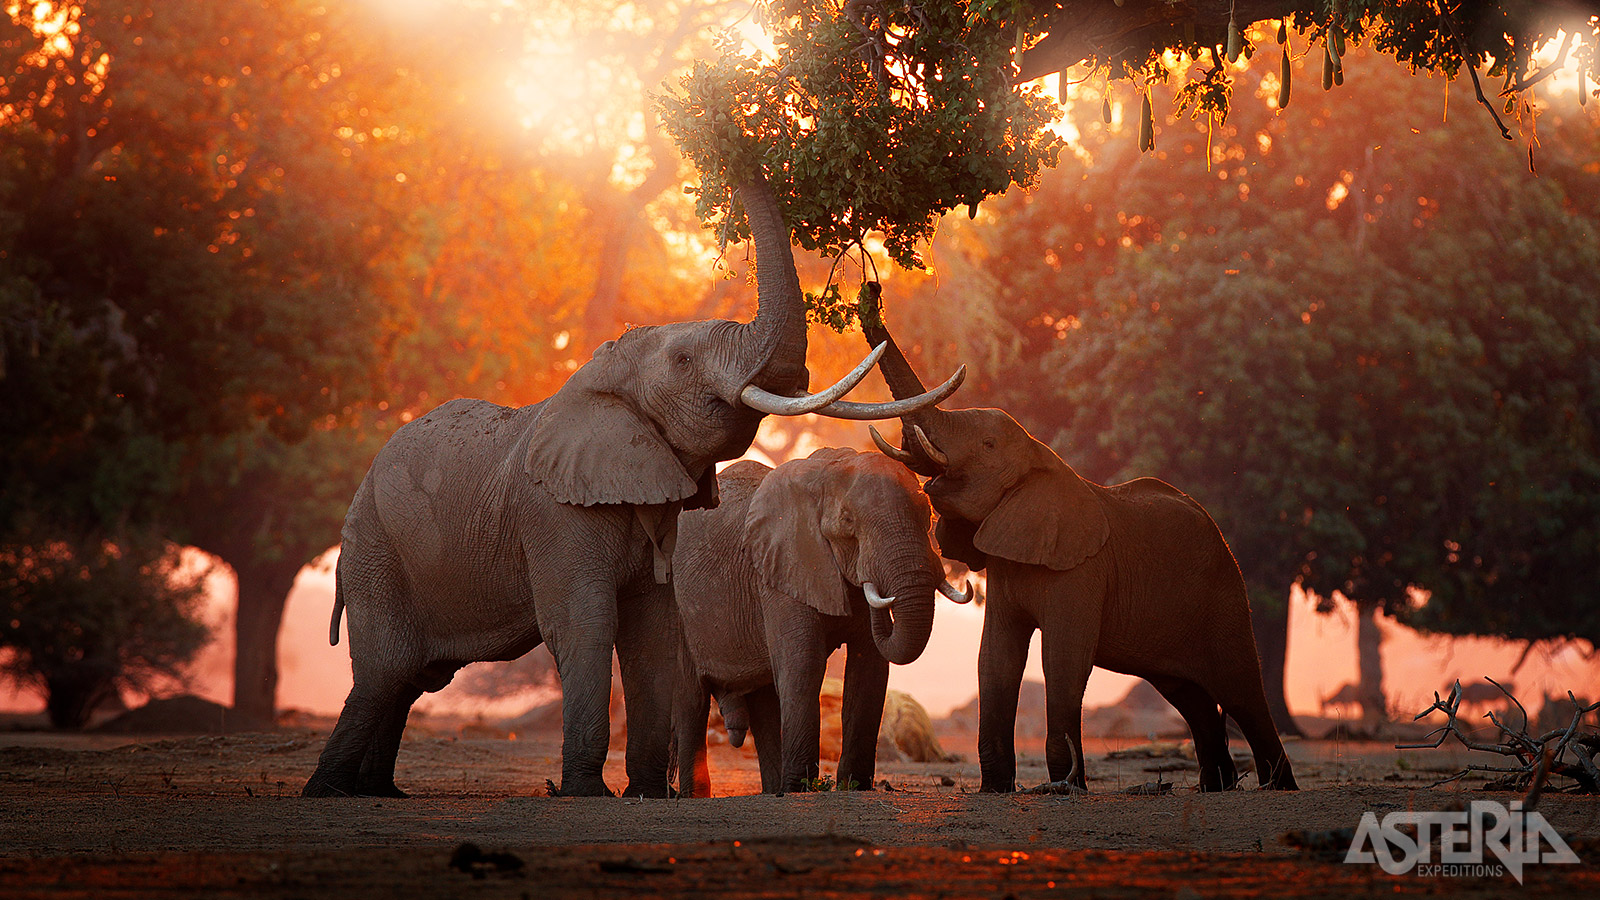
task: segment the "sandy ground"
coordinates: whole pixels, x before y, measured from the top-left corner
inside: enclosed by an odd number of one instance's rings
[[[1397,751],[1390,745],[1316,741],[1289,745],[1303,791],[1196,794],[1192,772],[1175,759],[1106,760],[1139,740],[1090,743],[1091,794],[1081,797],[980,795],[971,739],[945,740],[965,761],[933,764],[880,763],[878,791],[750,797],[759,784],[753,758],[725,746],[712,748],[713,799],[683,801],[544,797],[546,778],[559,779],[559,743],[555,737],[515,740],[440,736],[435,729],[413,729],[401,750],[397,781],[414,795],[408,800],[302,800],[297,791],[314,767],[326,729],[221,736],[71,735],[31,731],[0,732],[0,896],[12,898],[187,896],[229,897],[630,897],[663,896],[800,897],[1317,896],[1392,894],[1600,896],[1600,799],[1547,794],[1539,808],[1585,857],[1579,865],[1530,867],[1520,888],[1509,878],[1387,877],[1376,867],[1307,855],[1284,843],[1285,832],[1353,828],[1363,812],[1442,808],[1478,796],[1510,802],[1516,795],[1481,793],[1481,780],[1429,788],[1465,761],[1461,751]],[[1046,781],[1042,757],[1024,752],[1020,783]],[[1140,796],[1121,791],[1159,778],[1176,786],[1166,795]],[[621,753],[612,753],[606,774],[613,786],[623,785]]]

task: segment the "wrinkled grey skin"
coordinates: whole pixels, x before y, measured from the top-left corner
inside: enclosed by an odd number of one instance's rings
[[[806,389],[804,310],[784,224],[771,191],[759,176],[740,188],[756,246],[761,309],[753,322],[703,321],[636,328],[600,347],[555,396],[518,410],[476,400],[453,400],[401,428],[377,455],[349,510],[343,532],[331,639],[337,642],[340,610],[347,610],[354,685],[304,795],[404,796],[392,780],[398,747],[410,706],[423,692],[440,690],[461,666],[476,661],[513,659],[544,641],[555,657],[563,691],[562,794],[608,794],[601,773],[606,754],[611,651],[619,657],[628,714],[627,793],[665,797],[671,687],[678,641],[667,576],[678,511],[716,505],[714,462],[738,457],[748,447],[764,414],[740,402],[746,384],[787,396]]]
[[[1081,746],[1081,708],[1085,684],[1094,665],[1147,679],[1183,715],[1194,736],[1203,791],[1233,788],[1239,777],[1228,751],[1224,715],[1234,718],[1250,742],[1263,788],[1295,789],[1296,781],[1267,709],[1244,581],[1225,540],[1206,511],[1180,490],[1150,477],[1104,488],[1084,480],[1001,409],[929,409],[902,419],[902,448],[883,447],[921,474],[933,476],[924,487],[940,517],[936,534],[943,555],[988,573],[988,589],[979,663],[979,750],[983,791],[1006,792],[1015,789],[1014,729],[1019,690],[1032,633],[1040,631],[1047,699],[1047,761],[1051,779],[1086,788]],[[913,390],[919,379],[892,343],[879,366],[896,395]],[[867,339],[875,344],[889,338],[883,327],[868,327]],[[929,440],[931,452],[914,435],[918,425]]]
[[[909,469],[879,454],[832,449],[772,469],[749,460],[731,465],[720,474],[721,506],[683,514],[674,560],[677,604],[683,623],[683,652],[674,717],[681,796],[709,796],[710,785],[704,758],[708,697],[717,694],[731,733],[746,721],[755,738],[765,792],[796,791],[818,774],[819,695],[829,654],[842,643],[848,648],[842,713],[843,747],[836,781],[872,789],[877,738],[891,663],[905,664],[919,657],[931,632],[935,594],[944,572],[929,538],[930,509]],[[896,598],[890,610],[870,609],[860,585],[871,581],[883,596]]]

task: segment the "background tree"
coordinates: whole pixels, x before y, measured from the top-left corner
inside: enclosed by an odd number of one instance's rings
[[[179,679],[183,667],[210,638],[198,614],[203,594],[204,568],[185,571],[178,548],[147,535],[135,535],[119,543],[70,544],[56,541],[0,547],[0,649],[7,650],[0,671],[21,684],[37,686],[46,696],[50,722],[58,728],[81,728],[94,710],[125,688],[145,691],[164,678]]]
[[[262,557],[292,556],[294,569],[337,538],[336,516],[311,551],[303,549],[305,525],[240,502],[239,488],[261,497],[296,498],[303,512],[314,492],[299,488],[360,467],[349,455],[315,458],[289,480],[266,480],[283,448],[340,422],[372,388],[387,319],[364,273],[375,249],[384,243],[398,168],[360,150],[396,133],[369,121],[382,108],[361,101],[384,87],[393,70],[377,69],[378,84],[337,80],[356,61],[329,48],[337,14],[311,4],[113,3],[18,6],[5,24],[1,187],[6,211],[0,265],[7,359],[0,390],[16,428],[6,430],[7,469],[0,532],[10,547],[124,545],[133,534],[153,532],[220,551],[243,578],[242,634],[275,641],[276,628],[250,628]]]

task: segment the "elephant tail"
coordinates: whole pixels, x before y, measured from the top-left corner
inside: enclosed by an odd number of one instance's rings
[[[331,618],[329,636],[330,646],[338,646],[340,638],[340,627],[341,617],[345,608],[345,603],[342,593],[342,580],[338,576],[338,568],[336,563],[335,595]]]

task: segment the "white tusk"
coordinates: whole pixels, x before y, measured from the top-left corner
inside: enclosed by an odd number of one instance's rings
[[[919,395],[901,400],[878,403],[866,403],[840,400],[815,411],[820,415],[843,419],[866,420],[896,418],[908,415],[938,403],[955,392],[964,380],[966,368],[963,363],[950,378],[936,388]]]
[[[913,432],[924,453],[941,469],[949,467],[948,456],[938,449],[927,436],[920,425],[913,425]]]
[[[947,581],[942,581],[938,588],[938,592],[953,602],[960,604],[968,603],[972,598],[972,591],[971,580],[967,579],[964,584],[964,590],[958,591]]]
[[[897,599],[893,596],[885,598],[880,596],[875,585],[870,582],[864,582],[862,586],[867,603],[872,607],[876,609],[883,609],[887,608]]]
[[[889,443],[877,430],[875,426],[869,425],[869,432],[877,448],[884,454],[906,466],[915,466],[919,461],[914,455]]]
[[[741,391],[740,399],[745,405],[762,412],[778,415],[793,416],[811,413],[834,402],[854,388],[877,363],[886,350],[887,342],[879,344],[850,372],[829,388],[818,393],[795,397],[783,397],[764,390],[754,385],[748,385]]]

